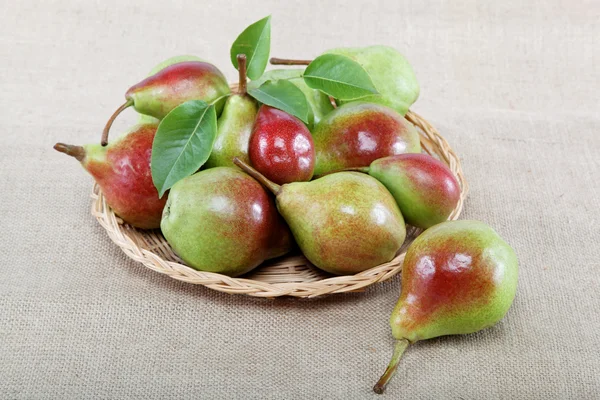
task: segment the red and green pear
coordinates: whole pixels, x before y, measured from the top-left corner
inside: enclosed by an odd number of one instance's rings
[[[197,61],[204,62],[204,60],[199,57],[192,55],[177,55],[179,56],[174,56],[167,59],[154,66],[147,76],[151,76],[168,67],[174,64],[191,61]],[[143,114],[140,114],[138,120],[138,124],[153,123],[159,123],[160,120],[151,116]]]
[[[396,154],[411,153],[417,153],[421,151],[419,134],[414,126],[394,110],[383,105],[360,102],[352,102],[341,106],[325,116],[314,129],[313,136],[316,154],[315,175],[319,176],[335,171],[353,167],[362,167],[370,165],[374,160]]]
[[[491,227],[480,221],[459,220],[443,222],[424,231],[409,247],[402,268],[401,294],[390,318],[392,333],[397,342],[393,357],[386,371],[374,388],[377,393],[382,393],[389,380],[393,375],[403,352],[410,343],[446,335],[469,334],[494,325],[505,316],[515,298],[518,276],[518,262],[514,251]]]
[[[307,127],[296,117],[284,111],[263,104],[259,110],[251,133],[249,145],[249,155],[250,161],[254,168],[270,180],[278,184],[294,182],[308,181],[312,178],[315,164],[315,151],[312,136]]]
[[[375,179],[365,174],[354,172],[339,172],[308,182],[294,182],[280,186],[267,179],[257,171],[240,160],[235,158],[235,164],[262,183],[276,195],[277,208],[289,226],[296,242],[308,260],[317,267],[333,274],[342,275],[355,274],[392,260],[402,245],[406,235],[405,223],[396,203],[385,187]]]
[[[103,146],[107,144],[108,132],[113,122],[122,111],[132,105],[137,112],[159,119],[164,118],[172,109],[189,100],[202,100],[209,103],[221,98],[215,105],[219,115],[225,102],[224,97],[230,93],[230,89],[225,77],[215,66],[207,62],[193,61],[187,61],[171,65],[150,76],[128,89],[125,95],[126,102],[118,108],[108,121],[103,132],[102,141]]]
[[[91,144],[83,146],[77,146],[58,143],[54,146],[56,150],[67,154],[76,158],[81,164],[94,178],[101,189],[108,204],[118,216],[131,225],[139,228],[148,229],[159,228],[162,213],[167,197],[160,198],[152,180],[150,165],[152,145],[157,128],[157,124],[146,124],[136,126],[127,134],[110,143],[108,147],[103,147],[98,144]]]
[[[386,157],[376,160],[367,168],[361,169],[384,184],[394,197],[407,223],[414,226],[425,229],[442,222],[446,221],[459,202],[461,193],[460,187],[456,179],[448,167],[440,161],[426,154],[402,154]]]
[[[161,228],[164,236],[175,252],[189,266],[199,270],[224,274],[231,276],[239,276],[255,268],[266,259],[281,256],[289,251],[293,243],[289,229],[277,211],[272,195],[252,177],[233,167],[217,167],[204,170],[179,181],[171,188],[168,201],[162,217]]]
[[[237,92],[229,96],[226,102],[222,113],[218,121],[217,135],[210,155],[204,167],[209,168],[221,166],[226,166],[233,167],[233,157],[237,156],[247,162],[249,161],[248,151],[250,138],[258,110],[258,106],[255,100],[247,94],[246,60],[246,56],[242,54],[237,56],[239,73],[239,83]]]

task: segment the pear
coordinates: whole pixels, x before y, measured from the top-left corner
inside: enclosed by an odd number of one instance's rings
[[[176,107],[189,100],[202,100],[208,103],[216,101],[217,115],[221,112],[225,102],[225,96],[230,93],[229,86],[223,74],[213,65],[207,62],[187,61],[171,65],[150,76],[128,89],[125,95],[126,101],[113,114],[108,121],[104,129],[101,141],[102,145],[106,145],[110,128],[113,122],[120,113],[129,107],[133,106],[137,112],[154,117],[160,120]]]
[[[402,292],[390,318],[392,333],[397,342],[392,359],[387,369],[373,389],[377,393],[382,393],[396,370],[401,356],[410,343],[446,335],[469,334],[494,325],[504,317],[513,302],[516,293],[518,274],[518,262],[513,249],[490,227],[483,222],[462,220],[444,222],[425,230],[409,247],[402,268]]]
[[[445,164],[426,154],[399,154],[378,159],[372,162],[369,167],[356,169],[366,172],[384,184],[394,197],[407,223],[416,227],[425,229],[447,220],[450,215],[457,205],[460,199],[461,189],[454,175]]]
[[[196,56],[190,55],[178,55],[165,60],[154,66],[150,72],[147,76],[151,76],[168,67],[174,64],[190,61],[199,61],[204,62],[204,60]],[[155,123],[159,123],[160,120],[151,116],[143,114],[140,114],[138,120],[138,124]]]
[[[301,120],[286,112],[263,104],[259,110],[253,127],[248,149],[251,164],[268,179],[278,184],[300,181],[309,181],[313,175],[315,160],[315,152],[311,133]]]
[[[318,90],[309,88],[302,77],[304,69],[277,69],[266,71],[259,79],[251,82],[250,87],[258,87],[263,83],[269,80],[276,81],[281,79],[288,80],[301,90],[304,94],[309,104],[308,127],[313,128],[323,117],[334,109],[333,105],[327,95]]]
[[[360,100],[385,105],[394,109],[403,116],[407,113],[408,109],[418,98],[420,89],[414,71],[404,56],[392,47],[377,45],[360,48],[338,48],[327,51],[323,54],[336,54],[348,57],[360,64],[367,72],[379,94],[365,97]],[[312,60],[300,60],[271,58],[271,65],[309,65]],[[339,103],[344,104],[344,100]]]
[[[367,103],[361,101],[345,104],[337,108],[322,119],[312,132],[316,154],[316,161],[314,174],[318,176],[338,170],[354,167],[365,167],[377,159],[392,155],[406,153],[417,153],[421,151],[419,134],[413,125],[391,108],[379,104]]]
[[[139,228],[148,229],[159,228],[162,213],[166,200],[166,195],[161,199],[152,181],[150,165],[152,145],[157,128],[157,124],[144,124],[135,126],[125,135],[112,142],[107,147],[103,147],[98,144],[91,144],[83,146],[77,146],[58,143],[54,146],[56,150],[75,157],[81,164],[94,178],[100,187],[108,204],[118,216],[131,225]]]
[[[236,157],[234,163],[255,178],[276,195],[277,208],[290,227],[296,242],[308,260],[317,267],[333,274],[355,274],[389,261],[394,258],[403,243],[406,236],[405,223],[396,203],[391,195],[382,184],[368,175],[355,172],[344,172],[336,173],[308,182],[295,182],[280,186],[269,180],[257,171]]]
[[[392,47],[379,45],[360,48],[341,48],[329,50],[325,53],[344,55],[356,61],[366,70],[379,94],[366,97],[361,100],[385,105],[394,109],[403,116],[407,113],[408,109],[418,98],[420,89],[414,71],[405,57]]]
[[[227,100],[224,107],[223,112],[218,122],[218,127],[216,139],[211,153],[205,165],[206,169],[219,166],[233,166],[233,157],[238,156],[247,162],[249,161],[248,150],[249,141],[253,125],[257,114],[258,106],[255,100],[248,96],[246,89],[247,78],[246,77],[246,56],[242,54],[237,56],[239,75],[239,80],[238,91],[230,96]]]
[[[175,252],[190,266],[198,270],[225,274],[231,276],[238,276],[252,270],[266,259],[281,256],[289,251],[293,243],[289,230],[277,212],[272,196],[255,180],[238,169],[231,167],[216,167],[198,172],[177,182],[171,189],[161,222],[162,233]]]

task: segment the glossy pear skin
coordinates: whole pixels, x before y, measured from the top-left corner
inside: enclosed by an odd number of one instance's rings
[[[417,153],[421,151],[419,134],[414,126],[395,111],[382,105],[360,102],[355,102],[342,105],[326,116],[313,130],[313,137],[316,153],[315,175],[318,176],[334,171],[352,167],[365,167],[370,165],[374,160],[392,155],[406,153]]]
[[[369,174],[384,184],[394,197],[407,223],[414,226],[425,229],[442,222],[446,221],[459,202],[461,191],[458,182],[448,167],[440,161],[426,154],[402,154],[382,158],[374,161],[369,168]]]
[[[394,109],[403,116],[407,113],[408,109],[418,98],[420,89],[414,71],[404,56],[395,49],[387,46],[369,46],[361,48],[340,48],[327,51],[329,53],[347,56],[361,64],[368,73],[379,94],[366,97],[360,100],[385,105]]]
[[[196,56],[190,55],[178,55],[165,60],[154,66],[148,75],[151,76],[157,73],[165,68],[178,63],[190,61],[205,61],[200,58]],[[140,114],[138,120],[138,124],[153,123],[158,123],[161,121],[149,115]]]
[[[223,74],[213,65],[209,63],[196,61],[187,61],[168,66],[155,74],[145,79],[128,89],[125,95],[126,99],[133,101],[133,106],[139,113],[151,116],[158,119],[164,118],[172,109],[189,100],[201,100],[210,103],[220,97],[230,93],[229,86]],[[225,100],[216,103],[217,115],[221,112]]]
[[[268,106],[262,105],[259,110],[251,133],[249,145],[249,156],[251,164],[261,173],[270,180],[278,184],[304,181],[308,181],[312,178],[315,164],[315,151],[312,136],[307,127],[297,118],[284,111]]]
[[[308,87],[302,77],[304,69],[277,69],[266,71],[260,79],[251,82],[251,87],[258,87],[263,83],[269,80],[276,81],[282,79],[288,80],[301,90],[304,94],[310,107],[308,119],[309,121],[308,127],[312,129],[323,117],[334,109],[329,97],[321,91]]]
[[[83,146],[81,164],[94,178],[100,187],[108,204],[118,216],[128,223],[136,227],[146,229],[159,228],[163,209],[167,199],[167,195],[160,199],[152,180],[150,165],[152,144],[157,128],[157,124],[145,124],[136,126],[128,133],[111,142],[107,147],[103,147],[98,144],[91,144]],[[61,145],[77,149],[78,146]]]
[[[226,166],[233,167],[232,158],[237,156],[246,162],[249,162],[248,150],[250,137],[258,109],[256,102],[246,94],[233,94],[227,99],[221,116],[218,121],[218,125],[217,136],[210,156],[205,165],[206,169],[221,166]]]
[[[288,224],[298,245],[309,261],[319,268],[334,274],[354,274],[387,262],[394,258],[404,241],[406,233],[404,220],[393,198],[383,185],[373,178],[365,174],[353,172],[341,172],[328,175],[310,182],[300,182],[283,185],[276,198],[278,209]]]
[[[292,241],[289,230],[277,212],[273,198],[258,182],[238,169],[226,167],[218,167],[201,171],[178,182],[171,189],[168,202],[165,208],[161,224],[161,230],[174,251],[190,266],[199,270],[220,273],[232,276],[236,276],[246,273],[262,263],[265,259],[283,255],[290,250]]]
[[[393,336],[397,339],[407,339],[411,342],[447,335],[472,333],[493,325],[503,318],[513,302],[517,288],[518,262],[514,251],[494,230],[484,223],[477,221],[460,220],[444,222],[430,228],[423,233],[412,243],[407,252],[402,269],[402,293],[390,319]]]

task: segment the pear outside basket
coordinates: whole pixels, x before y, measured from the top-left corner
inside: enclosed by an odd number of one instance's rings
[[[125,223],[112,211],[96,184],[93,190],[92,213],[107,232],[111,240],[119,246],[127,256],[153,270],[185,282],[203,285],[212,289],[232,294],[243,294],[258,297],[276,297],[280,296],[313,297],[335,293],[359,291],[370,285],[389,279],[400,272],[407,246],[423,231],[410,226],[407,227],[407,238],[402,248],[394,259],[389,262],[354,275],[333,276],[312,266],[304,256],[298,254],[267,261],[257,268],[242,277],[233,278],[222,274],[199,271],[186,266],[183,262],[173,251],[159,230],[139,230]],[[423,118],[410,110],[405,117],[414,124],[419,132],[423,151],[437,158],[447,164],[456,177],[461,187],[461,195],[459,203],[448,219],[456,220],[459,216],[468,190],[459,159],[444,138]]]

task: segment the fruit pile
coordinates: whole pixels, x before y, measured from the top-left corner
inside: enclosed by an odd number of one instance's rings
[[[460,200],[460,186],[447,165],[422,152],[418,131],[404,116],[420,92],[412,67],[397,50],[383,46],[329,50],[311,61],[271,59],[272,64],[307,65],[303,68],[265,71],[270,53],[270,16],[247,27],[231,46],[231,62],[239,73],[239,82],[233,93],[223,74],[213,65],[192,56],[174,57],[154,67],[149,76],[126,91],[126,101],[108,120],[99,145],[75,146],[57,143],[55,149],[78,159],[97,181],[109,205],[126,223],[141,229],[160,229],[175,253],[193,268],[237,277],[257,267],[265,260],[283,255],[297,247],[313,265],[334,275],[355,274],[394,259],[406,239],[406,223],[425,230],[409,248],[402,269],[402,295],[391,317],[392,331],[398,343],[392,362],[374,390],[382,392],[407,344],[441,335],[471,333],[498,322],[509,309],[516,291],[517,261],[512,249],[488,226],[476,221],[445,222]],[[142,115],[138,124],[121,137],[108,143],[110,127],[119,113],[130,106]]]

